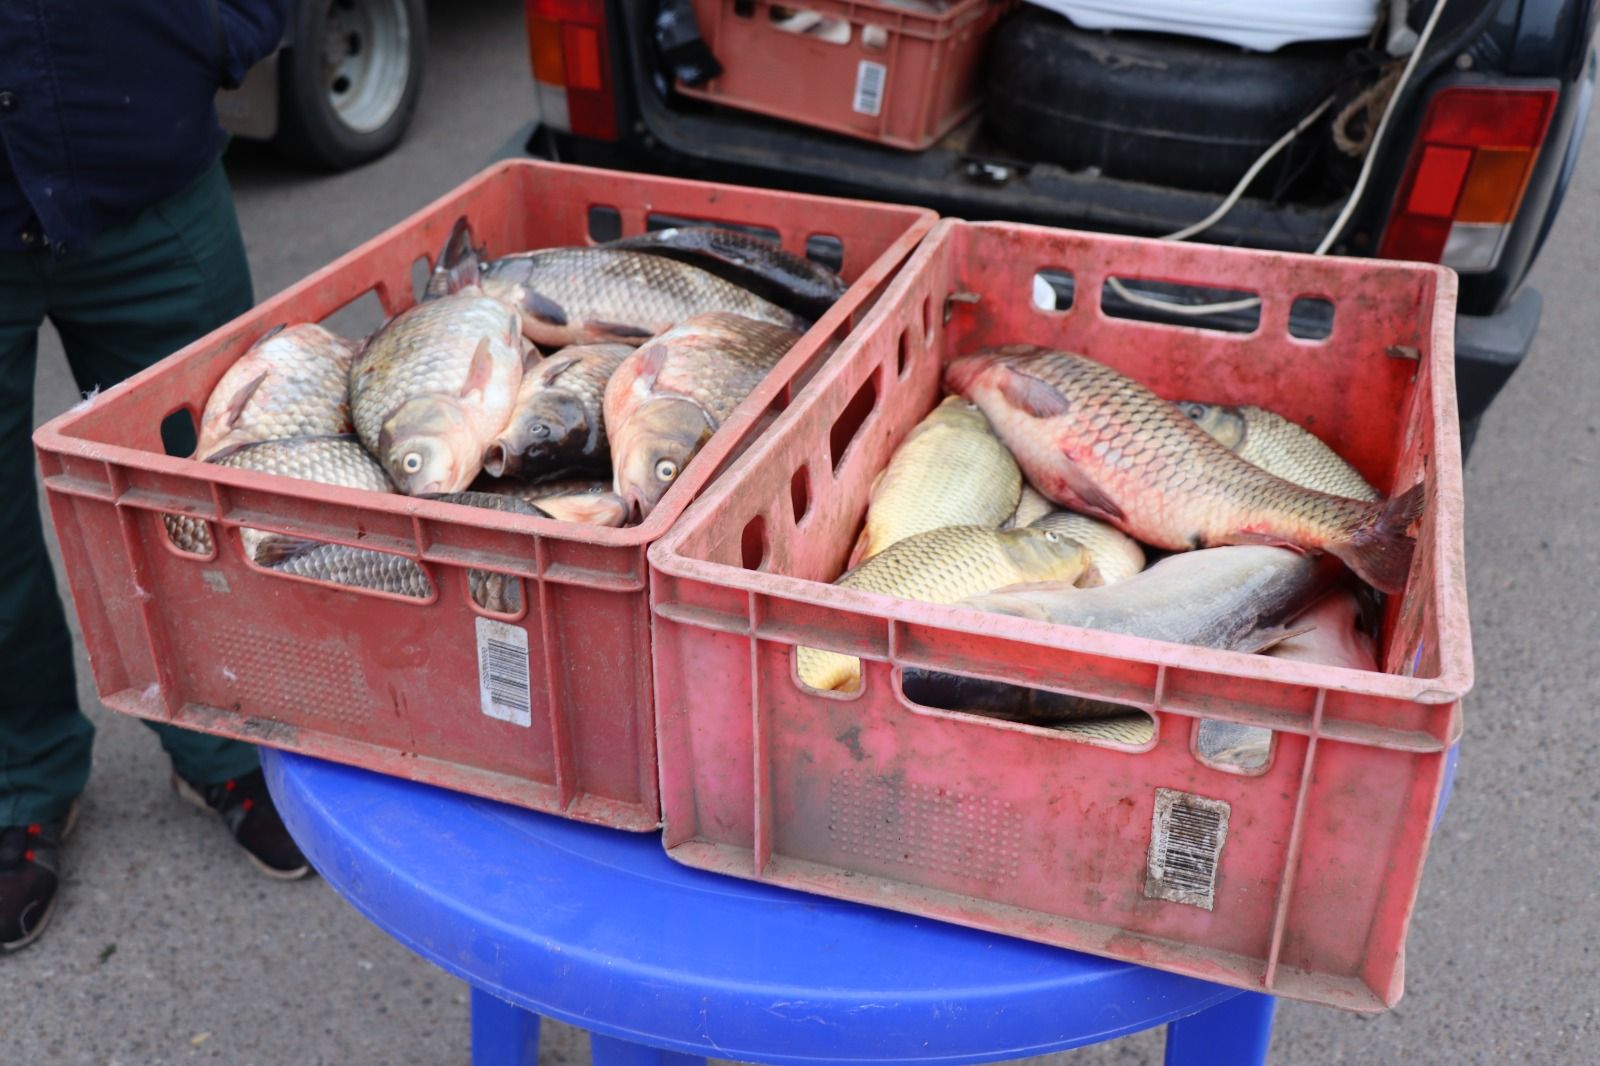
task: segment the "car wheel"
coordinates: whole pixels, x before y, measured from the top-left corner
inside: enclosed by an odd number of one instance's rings
[[[335,170],[356,166],[385,154],[401,140],[415,110],[423,78],[426,46],[425,0],[294,0],[290,44],[280,59],[280,126],[276,144],[290,156],[317,167]]]

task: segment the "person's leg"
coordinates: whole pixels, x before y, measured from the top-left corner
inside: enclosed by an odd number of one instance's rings
[[[219,162],[189,189],[92,241],[85,250],[56,260],[52,273],[49,314],[59,331],[77,383],[83,391],[107,388],[142,370],[249,309],[254,301],[248,265],[225,174]],[[194,786],[214,785],[245,776],[260,765],[253,745],[158,723],[147,723],[158,735],[178,774]],[[188,456],[195,446],[191,427],[167,438],[168,451]]]
[[[87,781],[94,729],[77,705],[71,637],[56,587],[38,510],[32,432],[37,330],[45,314],[44,289],[38,272],[44,253],[0,253],[0,542],[7,546],[0,554],[0,676],[8,679],[0,688],[0,827],[54,820],[64,815]]]

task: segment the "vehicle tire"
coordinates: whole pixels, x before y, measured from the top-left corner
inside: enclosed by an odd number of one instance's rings
[[[1106,33],[1081,30],[1056,13],[1025,4],[1000,25],[991,44],[986,115],[989,131],[1001,147],[1019,157],[1057,164],[1075,170],[1094,168],[1111,177],[1206,191],[1228,190],[1258,156],[1340,83],[1349,80],[1348,43],[1292,45],[1267,55],[1213,42],[1144,33]],[[1259,180],[1266,184],[1297,169],[1306,147],[1283,154]],[[1304,137],[1307,147],[1316,143],[1315,129]]]
[[[385,154],[400,142],[413,116],[422,84],[426,49],[426,13],[424,0],[291,0],[291,45],[281,54],[279,75],[280,119],[276,145],[289,156],[310,165],[329,170],[345,170]]]

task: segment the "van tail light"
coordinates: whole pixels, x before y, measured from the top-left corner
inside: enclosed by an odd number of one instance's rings
[[[1516,216],[1553,114],[1558,93],[1552,88],[1510,88],[1503,86],[1452,86],[1439,91],[1432,100],[1398,192],[1379,251],[1383,257],[1442,263],[1463,272],[1488,271],[1498,262],[1505,236]]]
[[[530,60],[542,122],[550,127],[591,139],[614,140],[618,139],[614,74],[611,68],[604,0],[525,0],[525,14]]]

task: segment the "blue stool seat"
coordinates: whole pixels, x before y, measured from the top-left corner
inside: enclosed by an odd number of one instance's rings
[[[1244,1066],[1265,1061],[1274,1001],[1267,996],[889,911],[816,897],[683,867],[666,858],[658,835],[607,830],[315,759],[263,750],[271,791],[293,835],[328,882],[369,919],[412,950],[472,985],[474,1064],[536,1063],[539,1015],[589,1030],[596,1066],[696,1063],[706,1056],[760,1063],[970,1063],[998,1061],[1078,1047],[1165,1023],[1168,1066]]]

